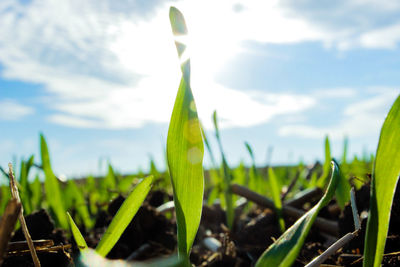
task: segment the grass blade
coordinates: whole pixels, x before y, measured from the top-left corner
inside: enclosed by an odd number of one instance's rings
[[[285,230],[285,224],[284,220],[282,216],[282,209],[281,192],[281,188],[280,188],[278,183],[278,179],[272,167],[268,167],[268,179],[270,187],[271,193],[278,218],[281,231],[284,232]]]
[[[101,196],[101,201],[104,202],[108,201],[108,199],[111,199],[113,195],[114,195],[112,191],[115,191],[117,183],[117,181],[115,173],[113,168],[111,164],[109,162],[108,166],[108,170],[107,175],[104,177],[105,178],[100,180],[100,189],[101,193],[100,198]]]
[[[40,136],[41,157],[42,163],[42,167],[45,174],[45,180],[44,185],[45,183],[46,198],[49,205],[51,209],[54,213],[56,217],[58,223],[63,229],[68,229],[68,221],[62,198],[60,187],[58,180],[54,174],[51,167],[50,158],[46,141],[42,133]]]
[[[340,178],[339,168],[336,162],[334,161],[331,162],[332,170],[331,180],[324,195],[318,203],[310,210],[305,214],[292,226],[284,233],[280,236],[278,240],[274,243],[264,252],[256,263],[256,267],[268,266],[287,267],[292,265],[301,249],[314,221],[317,217],[318,213],[332,198],[335,192],[337,184]]]
[[[327,137],[326,135],[324,144],[325,156],[325,160],[323,166],[323,172],[321,176],[318,180],[318,186],[321,188],[325,188],[326,184],[327,184],[327,180],[329,176],[330,168],[331,156],[330,143],[328,135]]]
[[[74,221],[68,212],[67,213],[68,219],[71,231],[73,235],[75,241],[80,251],[83,251],[88,248],[87,244],[79,229],[76,225]]]
[[[336,194],[335,194],[337,202],[341,210],[343,210],[345,206],[345,205],[350,199],[350,195],[349,193],[351,188],[348,179],[346,179],[345,175],[342,171],[341,173],[341,176],[337,187]]]
[[[27,169],[26,162],[22,159],[20,163],[19,183],[19,186],[21,201],[23,205],[26,214],[30,214],[31,213],[31,209],[30,200],[31,199],[30,194],[30,189],[28,185],[27,174]]]
[[[398,154],[400,150],[400,96],[398,96],[387,116],[381,130],[374,166],[371,188],[371,192],[370,213],[368,217],[367,229],[365,242],[364,255],[364,259],[363,267],[376,266],[380,266],[382,260],[389,224],[390,215],[393,197],[400,172],[400,158]]]
[[[246,142],[245,141],[245,146],[247,150],[248,151],[252,162],[250,178],[249,184],[249,188],[254,191],[261,194],[264,194],[266,190],[263,187],[262,178],[260,174],[257,170],[257,166],[256,166],[254,154],[252,149],[250,145]],[[266,189],[269,190],[269,188]]]
[[[116,187],[117,182],[116,180],[116,176],[111,164],[108,164],[108,172],[106,176],[103,181],[106,188],[109,189],[115,189]]]
[[[34,180],[30,185],[32,195],[31,196],[32,211],[33,211],[40,208],[42,201],[42,194],[43,196],[42,189],[42,185],[39,179],[39,177],[37,174]]]
[[[32,193],[29,185],[28,178],[30,169],[34,162],[34,156],[32,155],[27,161],[21,160],[19,181],[21,188],[20,192],[21,196],[21,200],[26,214],[30,214],[32,211],[32,205],[31,201],[32,197]]]
[[[232,177],[231,170],[227,162],[223,149],[219,131],[217,116],[217,112],[214,110],[213,117],[213,121],[215,129],[215,133],[218,145],[221,153],[222,163],[222,174],[224,182],[221,181],[221,187],[224,195],[226,211],[228,229],[233,229],[234,217],[234,210],[233,195],[231,189]]]
[[[210,157],[211,162],[212,166],[212,168],[217,169],[217,166],[215,158],[212,151],[211,146],[209,142],[206,134],[204,130],[204,128],[202,124],[200,124],[201,129],[204,142],[206,146],[206,148]]]
[[[106,256],[111,250],[117,242],[122,234],[133,218],[142,204],[151,188],[153,180],[153,176],[148,176],[141,181],[133,190],[127,198],[123,203],[114,217],[100,241],[96,248],[96,252],[102,256]]]
[[[88,206],[81,190],[76,184],[73,179],[68,181],[66,192],[67,191],[68,191],[70,195],[68,197],[74,206],[77,212],[77,213],[85,226],[86,229],[90,229],[93,225],[93,223],[90,216]]]
[[[348,137],[346,136],[344,137],[343,148],[343,152],[340,164],[342,165],[347,163],[348,145]]]
[[[189,263],[189,254],[199,226],[201,216],[204,190],[203,166],[202,165],[204,152],[203,141],[195,103],[190,86],[190,64],[189,59],[182,58],[186,48],[185,44],[178,40],[187,34],[187,30],[183,16],[181,12],[172,6],[170,9],[170,19],[173,33],[176,39],[175,43],[177,48],[179,57],[183,61],[181,65],[183,75],[180,83],[172,114],[169,127],[167,141],[167,158],[170,175],[173,188],[175,208],[177,219],[178,255],[188,266]]]
[[[349,193],[350,189],[350,185],[349,180],[345,178],[348,177],[348,171],[349,167],[347,163],[348,140],[348,139],[349,138],[345,137],[344,142],[343,154],[342,156],[341,163],[340,168],[341,166],[341,179],[340,179],[336,193],[336,199],[341,209],[342,210],[343,210],[345,205],[350,199],[350,195]]]

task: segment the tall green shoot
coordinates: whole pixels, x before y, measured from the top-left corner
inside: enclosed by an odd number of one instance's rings
[[[33,182],[31,184],[30,182],[31,197],[30,201],[32,206],[32,211],[39,209],[41,206],[42,201],[43,197],[42,191],[42,185],[39,179],[39,177],[37,174]]]
[[[67,185],[66,192],[68,192],[68,196],[66,196],[72,203],[72,204],[69,208],[73,205],[77,212],[82,222],[86,229],[91,229],[93,225],[93,222],[90,216],[89,210],[85,199],[82,191],[73,180],[68,180]]]
[[[346,136],[344,137],[343,146],[343,152],[341,160],[341,165],[347,164],[347,160],[348,148],[348,137]]]
[[[58,223],[62,228],[67,229],[68,227],[68,220],[66,215],[66,211],[64,205],[60,187],[59,182],[52,170],[51,166],[49,153],[47,143],[42,133],[40,136],[41,158],[42,162],[42,166],[45,176],[45,182],[44,182],[46,194],[46,199],[48,204],[55,215],[56,219]]]
[[[169,126],[167,141],[167,160],[173,189],[175,208],[177,220],[178,255],[184,262],[184,266],[190,266],[189,260],[189,256],[200,222],[202,210],[204,187],[203,166],[202,166],[204,150],[203,145],[203,140],[195,103],[190,85],[190,59],[187,57],[183,57],[186,47],[183,37],[187,37],[188,32],[184,18],[181,12],[174,7],[170,7],[170,20],[177,50],[181,63],[182,76],[175,102]]]
[[[282,208],[281,193],[281,189],[278,183],[278,179],[272,167],[268,167],[268,178],[269,186],[274,203],[274,204],[278,218],[281,231],[284,232],[285,230],[285,223],[282,214]]]
[[[250,171],[249,188],[252,190],[261,194],[263,194],[267,191],[263,188],[262,178],[260,174],[257,170],[257,168],[253,151],[250,145],[246,142],[245,141],[245,146],[250,156],[252,164]]]
[[[226,213],[228,228],[231,229],[233,228],[234,218],[234,206],[232,192],[231,187],[232,175],[224,153],[220,136],[217,117],[217,113],[218,112],[214,111],[213,116],[213,121],[215,129],[215,133],[219,148],[221,153],[222,163],[222,169],[224,182],[221,185],[224,195],[225,199]]]
[[[102,192],[100,196],[101,201],[104,202],[105,202],[113,196],[113,190],[116,191],[117,187],[117,181],[115,173],[113,168],[111,164],[109,162],[108,166],[108,170],[107,175],[104,177],[105,178],[100,180],[100,187]]]
[[[350,185],[349,180],[346,178],[348,174],[347,154],[348,148],[348,139],[346,136],[344,139],[344,145],[342,157],[341,162],[341,175],[340,179],[336,193],[336,199],[338,204],[342,211],[344,209],[345,205],[350,199],[350,195],[349,193],[351,188]]]
[[[364,258],[363,267],[375,266],[376,267],[381,265],[389,224],[391,209],[393,198],[400,172],[400,159],[399,155],[400,147],[400,97],[399,95],[391,108],[382,126],[372,175],[371,191],[370,210],[368,218],[364,251]]]
[[[213,204],[215,200],[219,198],[222,192],[222,179],[220,175],[220,171],[219,169],[212,150],[209,140],[204,130],[204,128],[202,124],[200,124],[205,146],[208,152],[208,154],[210,158],[211,164],[211,168],[209,168],[208,173],[209,183],[205,182],[207,183],[205,184],[209,186],[206,189],[211,189],[208,195],[207,202],[208,206]],[[221,205],[225,208],[225,201],[221,201]]]
[[[331,157],[331,153],[329,137],[327,136],[326,135],[324,144],[325,156],[325,160],[323,166],[323,170],[322,174],[319,178],[317,183],[320,188],[324,188],[326,186],[328,178],[329,178],[330,167]]]
[[[31,187],[30,189],[28,178],[30,169],[34,162],[34,156],[32,155],[27,161],[23,160],[21,160],[20,171],[19,179],[19,183],[21,187],[20,193],[21,195],[21,199],[26,214],[30,214],[33,210],[32,204],[31,202],[32,196]]]

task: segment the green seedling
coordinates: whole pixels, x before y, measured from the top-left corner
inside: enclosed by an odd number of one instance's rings
[[[351,188],[348,180],[343,172],[341,172],[341,176],[338,185],[335,196],[338,204],[341,210],[343,210],[346,204],[350,199],[349,194]]]
[[[84,187],[83,187],[85,198],[88,202],[89,210],[91,215],[93,215],[97,214],[98,210],[97,203],[100,199],[100,192],[97,188],[97,184],[95,178],[91,175],[89,175],[86,180],[86,183]]]
[[[220,191],[220,182],[221,180],[218,174],[218,168],[212,149],[208,138],[207,137],[206,133],[205,133],[203,125],[200,123],[201,130],[205,146],[211,161],[211,166],[208,171],[208,176],[209,180],[205,183],[207,187],[206,186],[206,190],[210,188],[211,191],[207,200],[207,203],[211,205],[218,196],[218,195]]]
[[[87,244],[79,229],[76,225],[74,221],[68,212],[67,211],[68,220],[70,227],[72,233],[77,246],[81,252],[88,248]]]
[[[208,194],[207,203],[208,205],[212,205],[219,197],[221,193],[222,189],[221,187],[222,178],[221,178],[219,173],[219,169],[214,156],[209,140],[204,130],[204,128],[202,124],[200,124],[204,143],[209,155],[211,163],[211,168],[209,168],[208,172],[208,176],[209,180],[205,181],[206,187],[207,185],[206,190],[209,189],[210,193]]]
[[[108,164],[108,170],[107,174],[105,178],[100,180],[100,188],[101,192],[100,199],[102,202],[106,202],[109,199],[115,194],[112,193],[117,191],[117,181],[115,173],[113,168],[111,164]]]
[[[48,204],[55,215],[56,219],[58,223],[62,228],[67,229],[68,227],[68,220],[67,218],[60,187],[59,182],[53,172],[51,167],[50,158],[46,141],[43,135],[41,133],[40,137],[41,157],[42,162],[42,166],[45,176],[45,180],[44,185],[45,183],[46,199]]]
[[[96,248],[96,252],[100,255],[104,257],[108,254],[117,242],[126,228],[132,220],[135,215],[142,204],[151,188],[153,181],[153,176],[148,176],[141,181],[133,190],[121,206],[114,217],[100,241]]]
[[[41,206],[42,201],[43,197],[42,190],[42,185],[39,179],[39,177],[37,174],[34,180],[29,186],[30,186],[31,194],[31,201],[32,209],[33,211],[39,209]]]
[[[233,195],[231,189],[232,177],[231,170],[227,162],[223,149],[219,131],[217,116],[217,112],[214,110],[213,117],[213,121],[215,129],[215,133],[219,148],[221,153],[222,163],[222,175],[224,179],[221,183],[222,190],[224,194],[225,204],[226,209],[227,223],[229,229],[233,229],[234,217],[234,208]]]
[[[91,229],[93,225],[93,221],[91,219],[89,212],[88,206],[81,190],[76,184],[73,180],[68,180],[67,185],[67,187],[65,191],[65,194],[66,200],[67,198],[71,205],[67,206],[67,209],[75,208],[78,215],[86,229]]]
[[[175,43],[181,63],[182,77],[176,98],[169,126],[167,141],[167,160],[172,184],[177,222],[178,253],[179,258],[183,260],[185,266],[190,266],[189,260],[189,256],[200,222],[203,200],[204,188],[203,165],[202,167],[204,153],[203,142],[200,126],[195,103],[190,85],[190,59],[183,57],[186,47],[183,37],[187,36],[187,30],[184,18],[181,12],[174,7],[170,7],[170,20],[174,36],[176,39]]]
[[[270,191],[269,188],[266,190],[264,188],[262,179],[261,175],[258,171],[255,161],[255,159],[253,151],[250,145],[246,142],[245,141],[245,146],[250,156],[252,164],[249,177],[250,177],[249,181],[249,185],[248,185],[250,189],[260,194],[264,194],[267,191]]]
[[[341,162],[341,178],[338,185],[336,193],[336,199],[338,204],[341,209],[342,210],[343,210],[346,203],[350,200],[350,196],[349,194],[351,187],[349,182],[347,178],[346,179],[348,172],[347,155],[348,147],[348,139],[346,136],[344,139],[343,152]]]
[[[26,214],[30,214],[33,210],[32,203],[31,204],[32,197],[32,193],[29,184],[28,180],[29,172],[34,162],[34,156],[32,155],[27,161],[23,160],[21,160],[20,169],[19,181],[20,187],[21,200]]]
[[[240,185],[245,186],[247,185],[247,172],[245,164],[242,160],[237,167],[232,171],[233,175],[233,182]]]
[[[203,138],[204,139],[204,143],[206,146],[206,148],[210,157],[211,162],[212,164],[212,168],[216,169],[217,168],[217,164],[211,147],[210,142],[209,142],[206,134],[204,130],[204,128],[202,124],[200,124]]]
[[[258,267],[270,266],[283,267],[287,267],[291,266],[297,257],[301,249],[314,221],[317,217],[319,211],[325,206],[326,206],[333,196],[340,178],[339,168],[336,162],[333,160],[331,164],[332,168],[332,173],[330,182],[324,195],[318,203],[310,210],[299,219],[297,220],[295,224],[288,229],[278,238],[260,257],[255,266]]]
[[[389,224],[391,209],[393,198],[400,172],[400,159],[399,155],[400,147],[400,96],[398,96],[387,116],[381,129],[380,136],[374,166],[372,177],[371,189],[370,212],[368,218],[364,251],[364,260],[363,267],[375,266],[376,267],[381,265]]]
[[[269,189],[270,187],[272,197],[278,218],[281,231],[284,232],[285,230],[285,224],[284,220],[282,216],[282,208],[281,193],[281,189],[278,183],[278,179],[273,169],[274,168],[269,167],[268,170],[268,175]]]
[[[150,159],[150,170],[149,174],[153,176],[155,180],[155,185],[159,188],[168,188],[168,187],[170,184],[170,180],[164,175],[159,171],[153,158],[151,156]]]
[[[344,137],[343,146],[343,152],[341,160],[341,166],[347,164],[347,160],[348,148],[348,137],[346,136]]]
[[[132,187],[132,183],[133,185],[135,178],[136,180],[136,176],[132,175],[128,175],[120,179],[120,180],[117,185],[118,191],[119,192],[122,194],[124,194],[131,191]],[[153,177],[157,177],[155,176],[153,175]],[[152,175],[151,172],[150,175]],[[156,181],[156,178],[155,179]]]
[[[338,187],[336,191],[336,199],[340,208],[343,209],[345,205],[349,200],[350,185],[346,177],[344,172],[341,172],[341,178],[338,184]],[[324,188],[326,184],[328,176],[329,176],[329,163],[331,160],[331,153],[330,142],[328,136],[326,136],[325,141],[325,159],[323,167],[323,172],[317,183],[320,188]],[[342,157],[346,158],[347,148],[347,141],[345,141],[344,156]]]
[[[327,137],[326,135],[324,144],[325,154],[325,160],[323,166],[323,170],[322,174],[319,178],[317,183],[320,188],[324,188],[326,186],[329,175],[330,170],[331,154],[330,143],[328,135]]]
[[[138,184],[135,187],[121,206],[114,217],[100,241],[96,248],[96,251],[100,256],[105,257],[111,250],[117,242],[135,215],[145,199],[151,188],[154,179],[152,175],[145,178]],[[67,211],[68,220],[70,227],[72,233],[76,243],[81,251],[88,249],[87,245],[81,233],[69,213]]]

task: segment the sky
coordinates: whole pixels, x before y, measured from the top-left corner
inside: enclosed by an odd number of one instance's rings
[[[100,1],[0,0],[0,166],[34,154],[39,164],[39,134],[43,133],[48,142],[54,172],[60,176],[79,177],[89,174],[105,174],[105,162],[110,162],[119,172],[126,173],[148,169],[151,157],[161,169],[165,167],[164,153],[169,121],[181,74],[168,16],[170,5],[179,8],[185,16],[189,32],[189,45],[192,68],[192,88],[199,115],[212,145],[217,153],[211,116],[215,109],[218,115],[222,139],[228,162],[232,165],[250,161],[244,142],[248,142],[253,148],[257,164],[265,165],[272,147],[270,164],[293,164],[303,161],[309,163],[323,159],[323,142],[326,135],[330,138],[334,157],[341,157],[345,135],[349,140],[349,152],[351,156],[375,152],[378,141],[380,128],[391,105],[400,92],[400,1],[379,0],[314,1],[306,0],[259,1],[253,0],[223,1],[106,0]],[[209,156],[205,153],[205,165],[209,167]]]

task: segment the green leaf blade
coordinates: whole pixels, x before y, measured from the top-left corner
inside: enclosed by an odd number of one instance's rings
[[[398,96],[387,116],[381,130],[376,156],[371,187],[371,192],[370,213],[368,219],[367,228],[364,251],[364,255],[365,259],[363,265],[364,267],[375,266],[380,266],[382,260],[389,224],[392,202],[396,186],[400,172],[400,158],[398,154],[400,150],[400,96]]]
[[[331,153],[329,137],[327,135],[325,138],[324,146],[325,156],[325,160],[323,166],[323,172],[317,183],[320,188],[325,188],[329,176],[331,157]]]
[[[219,131],[217,115],[217,111],[213,111],[213,122],[215,129],[215,135],[221,155],[222,163],[221,171],[222,175],[224,181],[220,180],[220,187],[222,191],[223,197],[221,197],[221,202],[223,208],[224,206],[226,210],[227,224],[229,229],[233,229],[234,217],[234,207],[232,189],[231,191],[232,173],[231,169],[229,166],[225,156],[220,135]]]
[[[170,11],[170,20],[173,33],[176,39],[175,43],[181,63],[182,77],[175,102],[169,126],[167,141],[167,160],[173,189],[175,206],[177,221],[178,255],[188,266],[190,251],[196,235],[200,223],[202,208],[204,189],[203,157],[204,151],[202,134],[193,95],[190,86],[190,60],[184,56],[186,48],[183,37],[187,34],[187,30],[183,14],[177,9],[171,6]]]
[[[93,225],[93,223],[90,216],[88,206],[84,197],[83,193],[79,187],[76,184],[74,180],[69,180],[68,183],[67,188],[69,187],[70,188],[71,196],[69,197],[72,201],[75,206],[76,211],[86,228],[87,229],[91,229]]]
[[[285,223],[282,216],[282,209],[281,192],[281,188],[280,188],[278,183],[278,179],[274,171],[270,166],[268,169],[268,176],[269,186],[276,210],[278,217],[280,228],[283,233],[285,230]]]
[[[64,207],[62,195],[60,187],[58,180],[54,174],[51,167],[50,158],[47,144],[45,138],[41,133],[40,137],[41,157],[42,163],[42,167],[45,174],[45,182],[44,182],[46,194],[46,198],[48,203],[50,207],[53,211],[56,216],[57,221],[62,228],[68,229],[68,220],[66,215],[66,211]]]
[[[100,241],[96,248],[97,253],[104,257],[108,254],[117,242],[123,233],[126,228],[132,220],[135,215],[142,204],[151,188],[153,181],[153,176],[148,176],[141,181],[133,190],[127,198],[123,203],[114,217]]]
[[[169,128],[167,142],[167,150],[168,164],[174,192],[174,199],[177,213],[178,235],[178,241],[180,253],[188,254],[193,243],[200,221],[202,206],[204,186],[203,169],[202,165],[204,149],[196,110],[192,108],[194,102],[192,94],[184,79],[182,79],[176,100]]]
[[[68,220],[70,227],[72,233],[75,241],[76,242],[78,247],[81,252],[87,249],[88,247],[86,242],[79,229],[72,218],[70,214],[67,211]]]
[[[42,200],[42,185],[39,179],[38,175],[37,174],[33,182],[29,185],[31,189],[32,194],[31,196],[32,210],[40,209],[38,208],[41,206]]]
[[[345,206],[345,205],[350,199],[350,194],[349,194],[351,187],[349,182],[346,178],[344,173],[341,173],[341,175],[336,192],[336,199],[339,206],[341,210],[343,210]]]
[[[317,217],[318,213],[330,200],[334,194],[340,177],[339,168],[335,161],[332,161],[332,173],[331,180],[323,197],[316,205],[299,219],[284,233],[280,236],[278,240],[267,249],[260,257],[255,266],[257,267],[270,266],[288,267],[292,265],[300,251],[313,223]]]

